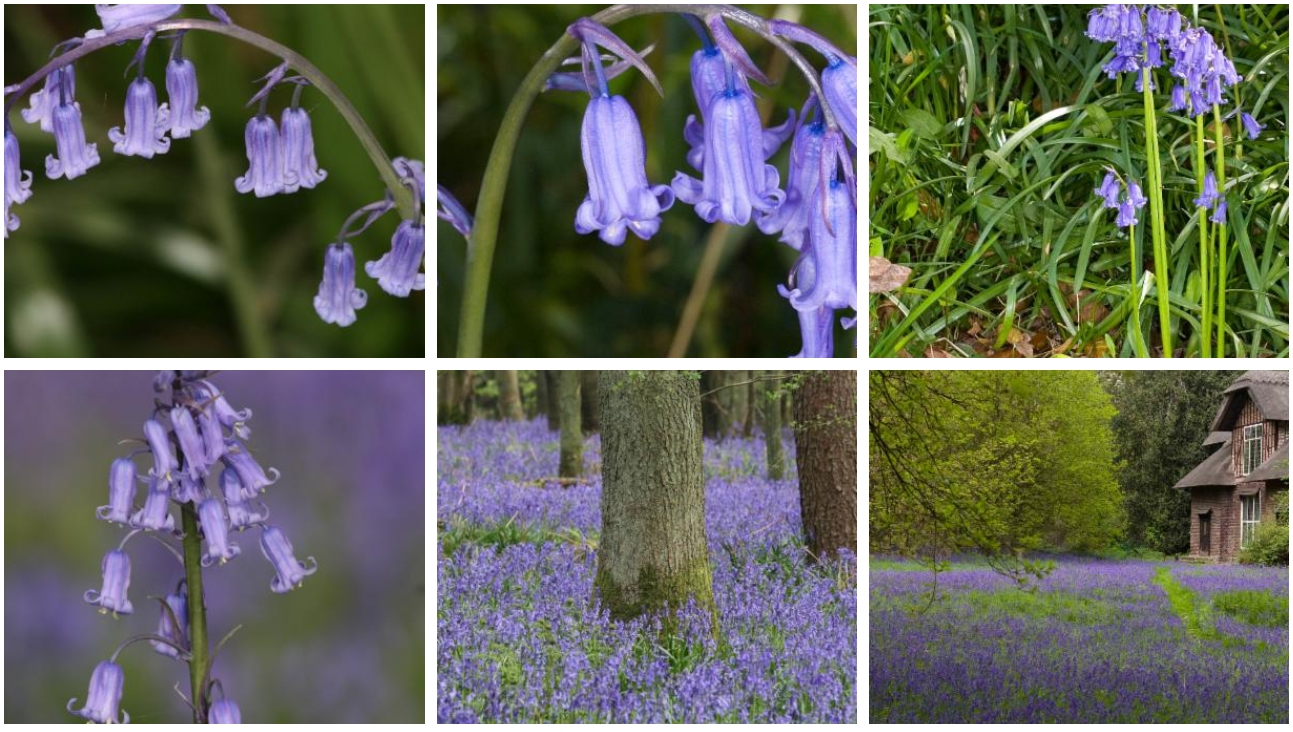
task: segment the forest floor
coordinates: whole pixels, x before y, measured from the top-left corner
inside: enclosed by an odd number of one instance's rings
[[[465,428],[441,427],[438,434],[437,721],[445,722],[857,722],[857,565],[853,557],[817,567],[805,561],[793,466],[783,481],[766,480],[762,440],[732,438],[705,445],[706,519],[719,628],[714,634],[709,614],[686,608],[667,632],[657,617],[614,623],[600,607],[593,588],[600,521],[600,454],[596,435],[585,441],[589,479],[574,484],[556,481],[559,437],[540,421],[524,423],[477,423]],[[787,455],[793,457],[793,442],[787,433]]]
[[[870,575],[870,722],[875,723],[1288,723],[1289,683],[1289,568],[1260,568],[1231,565],[1195,566],[1177,563],[1066,558],[1030,593],[985,566],[956,566],[937,575],[938,600],[929,602],[934,574],[887,559],[872,564]]]

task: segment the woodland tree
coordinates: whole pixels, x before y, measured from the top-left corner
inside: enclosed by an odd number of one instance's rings
[[[781,404],[780,397],[782,387],[779,378],[781,372],[777,371],[763,372],[769,380],[756,384],[755,388],[759,398],[760,412],[765,444],[767,478],[771,480],[781,480],[784,476],[784,459],[782,437]]]
[[[694,373],[667,371],[627,372],[603,371],[600,380],[603,472],[602,521],[596,583],[603,604],[614,618],[629,618],[667,607],[678,608],[691,598],[713,612],[712,578],[706,534],[699,381]]]
[[[495,377],[498,381],[499,395],[499,410],[501,419],[508,421],[521,421],[524,417],[521,400],[517,371],[495,371]]]
[[[559,371],[558,376],[558,389],[560,436],[559,478],[578,478],[583,472],[583,434],[581,428],[581,398],[580,377],[578,371]]]
[[[805,373],[797,389],[795,404],[795,432],[802,522],[808,550],[813,557],[821,558],[837,553],[841,548],[857,553],[857,373],[852,371],[819,371]]]

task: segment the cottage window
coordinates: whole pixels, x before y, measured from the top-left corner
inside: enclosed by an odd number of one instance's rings
[[[1258,494],[1240,496],[1241,508],[1241,548],[1247,548],[1255,536],[1260,514],[1260,503]]]
[[[1243,429],[1243,475],[1247,475],[1254,471],[1261,464],[1262,446],[1262,424],[1246,426]]]

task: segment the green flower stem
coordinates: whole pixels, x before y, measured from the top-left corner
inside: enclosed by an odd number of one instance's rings
[[[188,595],[187,600],[189,617],[190,647],[189,667],[191,687],[191,701],[195,723],[206,723],[205,695],[204,686],[209,671],[210,659],[208,644],[201,561],[201,542],[195,505],[192,501],[182,504],[181,511],[183,557]],[[172,382],[172,404],[178,406],[178,396],[183,386],[176,370],[177,377]],[[176,470],[183,470],[185,466],[182,449],[177,451],[181,461]],[[177,443],[177,439],[172,435],[172,444]]]
[[[560,68],[562,61],[577,51],[578,42],[565,33],[539,60],[522,81],[505,112],[485,169],[476,211],[474,228],[468,240],[463,293],[459,321],[457,356],[462,358],[481,357],[484,323],[489,281],[498,233],[507,180],[523,124],[530,108],[542,91],[549,76]],[[782,40],[769,36],[763,19],[729,5],[652,4],[613,6],[590,17],[593,21],[608,27],[629,18],[658,13],[680,13],[704,16],[719,15],[755,31],[785,52],[789,47]],[[797,53],[788,54],[805,75],[813,89],[821,95],[815,72]],[[828,124],[834,124],[829,108],[821,105]]]
[[[1198,207],[1198,223],[1200,235],[1200,258],[1201,328],[1201,354],[1203,358],[1209,358],[1211,354],[1211,300],[1210,241],[1208,237],[1208,222],[1205,207]],[[1202,114],[1195,118],[1194,166],[1198,191],[1202,196],[1206,167],[1206,160],[1204,150],[1205,133]]]
[[[1155,273],[1163,356],[1170,359],[1173,355],[1168,284],[1168,257],[1163,220],[1162,180],[1159,155],[1156,116],[1151,88],[1152,80],[1149,68],[1144,68],[1142,78],[1146,134],[1147,172],[1150,197],[1150,232],[1153,240]]]
[[[362,117],[338,87],[321,71],[302,56],[285,46],[239,26],[194,19],[179,19],[165,21],[148,26],[133,27],[87,41],[55,58],[20,84],[6,90],[5,110],[6,118],[12,106],[51,72],[94,52],[126,41],[139,40],[151,32],[160,33],[197,30],[215,33],[240,40],[280,58],[307,80],[331,102],[349,124],[371,159],[392,195],[404,219],[413,219],[417,215],[412,193],[401,183],[391,161]]]
[[[1137,357],[1145,358],[1149,356],[1143,337],[1139,317],[1140,302],[1139,269],[1139,261],[1136,255],[1135,224],[1129,226],[1130,272],[1130,288],[1129,292],[1130,318],[1130,329],[1134,351]]]
[[[1217,317],[1216,324],[1217,342],[1215,354],[1217,358],[1225,358],[1225,330],[1226,308],[1227,268],[1227,224],[1217,224],[1215,228],[1218,242],[1217,271]],[[1219,106],[1214,105],[1214,136],[1216,147],[1216,171],[1217,185],[1223,202],[1226,194],[1225,179],[1224,129]]]

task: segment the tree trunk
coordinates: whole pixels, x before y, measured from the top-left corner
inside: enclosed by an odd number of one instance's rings
[[[461,424],[471,424],[474,418],[475,405],[474,372],[470,370],[459,372],[460,379],[457,394],[459,401],[459,419]]]
[[[451,404],[451,387],[453,376],[452,372],[446,371],[437,371],[437,425],[450,424]]]
[[[559,477],[566,478],[579,477],[583,471],[583,435],[581,429],[581,401],[580,376],[578,371],[559,371],[558,376],[558,390],[560,430],[560,444]]]
[[[719,438],[719,432],[721,407],[719,401],[719,393],[715,391],[722,386],[722,371],[702,371],[701,390],[704,395],[701,403],[702,417],[702,429],[704,437],[714,439]]]
[[[726,390],[730,412],[730,434],[734,436],[740,435],[743,431],[749,406],[747,397],[748,387],[745,383],[749,380],[750,371],[738,371],[729,372],[729,388]]]
[[[524,419],[521,401],[517,371],[496,371],[495,376],[498,381],[499,391],[499,407],[500,417],[506,421],[519,421]]]
[[[596,581],[601,600],[613,618],[626,619],[666,607],[679,608],[691,597],[712,613],[714,606],[705,524],[705,503],[698,379],[684,372],[606,372],[601,373],[602,443],[603,464],[602,523]]]
[[[755,388],[760,397],[759,401],[761,408],[763,433],[764,431],[767,476],[769,480],[780,480],[784,478],[784,460],[782,438],[781,403],[780,395],[781,389],[781,381],[760,382]],[[779,375],[779,371],[765,372],[770,376],[775,377]]]
[[[747,439],[752,436],[758,404],[756,390],[758,384],[754,381],[763,372],[755,371],[747,371],[748,382],[744,387],[746,391],[745,402],[747,406],[744,422],[742,426],[742,436]]]
[[[856,371],[822,371],[806,373],[795,396],[795,431],[800,491],[801,513],[808,549],[812,556],[822,558],[842,548],[857,552],[857,441],[856,437],[857,389]]]
[[[559,377],[560,371],[541,371],[537,373],[541,381],[545,384],[548,396],[545,415],[549,431],[558,431],[560,427],[560,388]]]
[[[599,382],[599,372],[594,370],[580,372],[582,393],[581,402],[581,412],[583,432],[588,435],[600,432],[600,410],[598,390]]]

